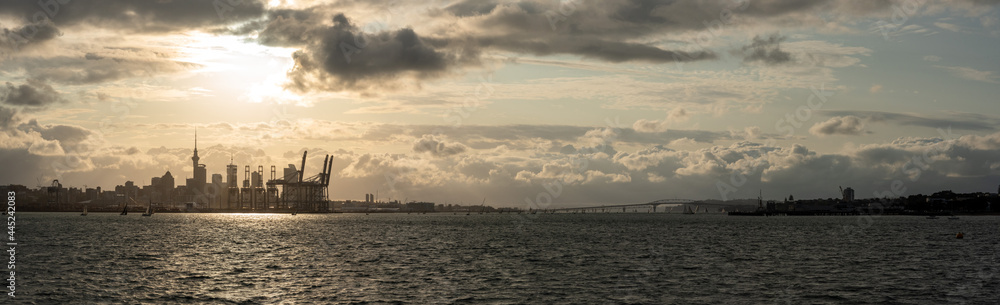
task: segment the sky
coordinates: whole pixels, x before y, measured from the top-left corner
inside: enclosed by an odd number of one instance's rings
[[[222,174],[230,161],[242,167],[299,165],[303,151],[309,151],[305,176],[316,175],[327,154],[334,160],[329,198],[361,200],[366,193],[379,193],[379,199],[426,201],[539,208],[678,199],[796,198],[838,198],[840,187],[853,187],[861,198],[905,196],[939,191],[996,192],[1000,181],[1000,110],[996,109],[1000,80],[1000,0],[815,0],[656,1],[652,0],[395,1],[191,0],[135,1],[128,0],[3,1],[0,13],[0,184],[47,185],[57,178],[64,186],[112,188],[130,180],[142,186],[169,170],[179,183],[192,176],[191,156],[197,131],[199,155],[209,174]]]

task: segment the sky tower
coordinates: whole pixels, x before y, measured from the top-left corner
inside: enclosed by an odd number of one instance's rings
[[[201,204],[206,204],[210,201],[205,191],[206,179],[206,166],[203,164],[199,164],[200,157],[198,156],[197,145],[197,130],[195,130],[195,141],[192,159],[193,171],[193,178],[188,179],[187,182],[188,194],[191,201]]]
[[[198,163],[200,159],[198,155],[197,144],[197,130],[195,130],[194,141],[194,147],[192,159],[193,163],[194,173],[194,177],[197,177],[197,170],[199,163]]]

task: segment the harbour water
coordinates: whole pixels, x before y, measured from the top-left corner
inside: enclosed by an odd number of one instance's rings
[[[18,215],[18,304],[129,303],[264,304],[279,303],[550,304],[1000,304],[1000,217],[964,217],[954,220],[910,216],[792,217],[729,217],[721,215],[619,214],[472,215],[434,214],[417,215],[395,214],[157,214],[151,217],[105,213],[23,213]],[[964,232],[964,239],[955,239],[956,232]]]

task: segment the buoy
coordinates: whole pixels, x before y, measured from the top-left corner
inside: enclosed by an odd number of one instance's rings
[[[964,236],[963,233],[959,232],[956,236],[957,239],[963,239]]]

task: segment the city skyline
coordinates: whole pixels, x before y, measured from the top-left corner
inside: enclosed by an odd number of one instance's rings
[[[356,200],[378,191],[385,198],[472,204],[485,198],[496,207],[556,206],[650,201],[668,198],[713,199],[755,198],[762,189],[766,198],[836,198],[840,186],[853,188],[858,198],[923,194],[946,190],[964,193],[997,191],[1000,177],[1000,113],[994,105],[1000,90],[999,13],[993,1],[818,1],[796,4],[791,1],[722,1],[713,3],[637,1],[434,1],[417,3],[384,1],[247,1],[233,6],[217,1],[176,1],[152,4],[115,1],[100,10],[78,3],[56,4],[18,3],[0,8],[0,97],[0,158],[3,162],[0,184],[43,185],[57,179],[66,186],[111,188],[130,180],[142,185],[170,171],[178,184],[206,185],[216,173],[228,182],[229,165],[285,169],[307,151],[306,176],[319,172],[328,154],[332,163],[330,200]],[[49,19],[33,21],[38,11]]]

